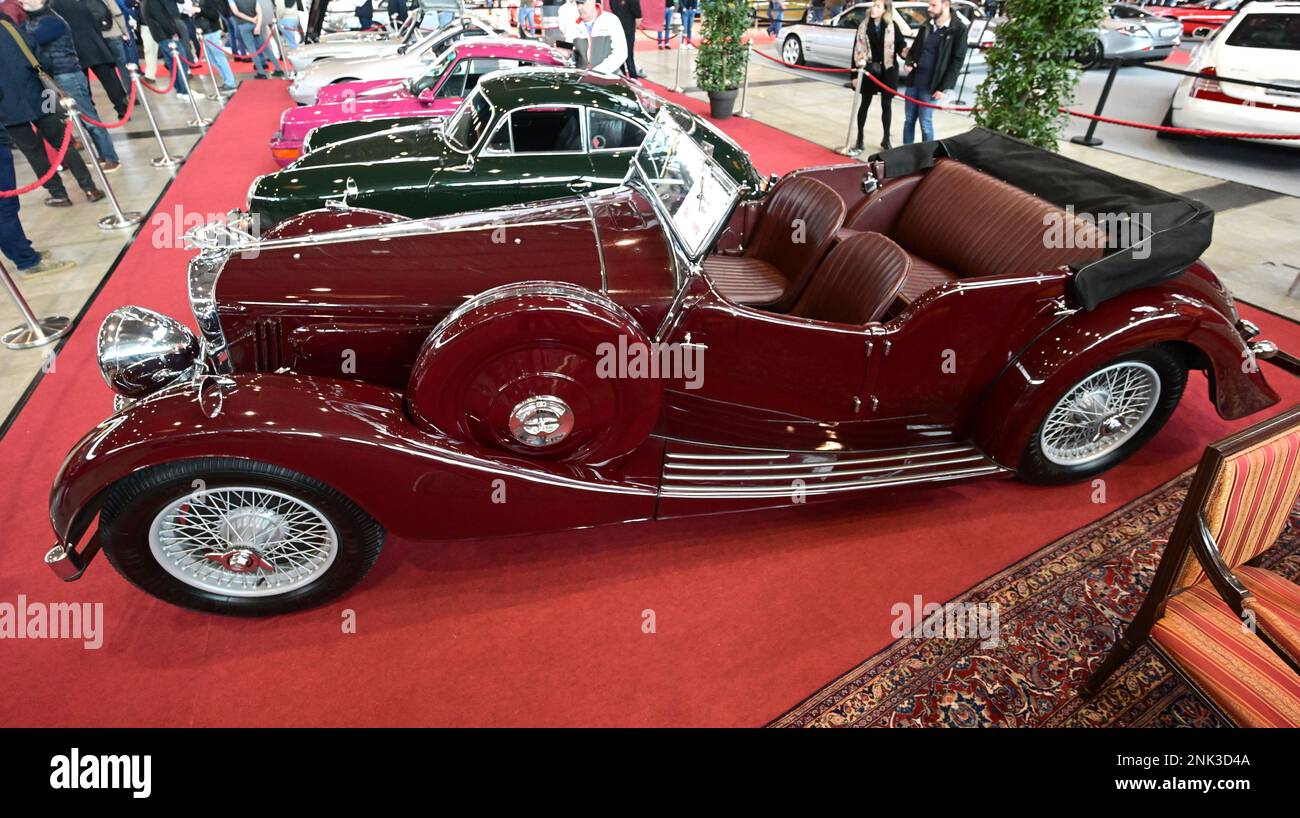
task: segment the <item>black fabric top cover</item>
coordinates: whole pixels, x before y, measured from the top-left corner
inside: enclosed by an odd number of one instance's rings
[[[871,162],[884,162],[886,179],[904,176],[931,167],[936,157],[954,159],[1063,208],[1072,208],[1076,214],[1125,214],[1149,221],[1150,231],[1142,229],[1129,246],[1107,246],[1101,259],[1076,269],[1070,283],[1071,295],[1089,311],[1108,298],[1179,275],[1207,249],[1211,241],[1214,212],[1204,204],[1084,164],[998,132],[977,127],[956,137],[902,146],[873,155]]]

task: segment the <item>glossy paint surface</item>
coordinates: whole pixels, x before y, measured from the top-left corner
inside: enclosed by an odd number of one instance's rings
[[[566,56],[556,49],[518,41],[486,39],[471,39],[457,44],[450,55],[435,64],[434,73],[424,72],[408,80],[339,83],[328,88],[328,95],[318,94],[316,105],[289,108],[282,115],[279,129],[269,142],[273,156],[281,166],[287,165],[300,154],[304,138],[314,128],[338,122],[383,118],[445,117],[454,112],[466,92],[473,87],[466,80],[471,77],[475,80],[486,71],[522,65],[563,66]]]
[[[114,417],[78,445],[54,489],[53,516],[59,535],[75,534],[103,489],[136,469],[178,458],[213,456],[249,457],[304,472],[345,492],[389,529],[422,539],[496,535],[668,515],[718,512],[788,502],[761,490],[764,471],[806,474],[826,496],[892,484],[891,462],[927,481],[1009,473],[1046,410],[1070,384],[1121,355],[1154,344],[1166,344],[1213,373],[1211,398],[1224,418],[1241,417],[1278,401],[1261,373],[1242,366],[1247,352],[1229,296],[1201,263],[1173,279],[1118,296],[1087,312],[1070,304],[1064,267],[1027,276],[962,278],[933,289],[881,323],[853,326],[777,314],[731,304],[702,273],[678,269],[655,211],[638,191],[619,189],[546,203],[422,220],[363,210],[318,210],[284,221],[250,256],[227,259],[216,285],[217,308],[234,364],[234,383],[216,419],[199,411],[189,387],[168,391]],[[507,390],[511,371],[557,383],[582,360],[533,353],[542,341],[579,351],[544,314],[595,317],[591,301],[562,293],[522,294],[505,309],[472,301],[489,289],[521,282],[562,282],[613,302],[605,317],[627,314],[629,337],[704,349],[704,378],[692,387],[683,373],[663,373],[661,410],[652,433],[630,451],[597,464],[532,456],[433,415],[441,384],[467,381]],[[895,179],[863,199],[865,165],[810,170],[840,193],[863,227],[888,231],[911,182]],[[466,301],[494,335],[457,351],[455,323],[438,327]],[[741,205],[722,240],[743,247],[752,236],[754,208]],[[489,504],[487,486],[499,476],[523,487],[505,508]],[[499,421],[499,409],[488,399],[465,416]],[[876,475],[860,485],[840,479],[842,474]],[[633,422],[633,416],[599,415],[603,423]]]
[[[261,218],[264,227],[346,196],[347,204],[420,218],[552,198],[616,186],[624,180],[634,149],[596,149],[571,152],[500,153],[486,150],[489,135],[517,108],[577,105],[588,111],[611,112],[648,128],[659,103],[622,79],[596,77],[569,70],[518,70],[487,79],[478,87],[492,106],[492,117],[478,143],[467,150],[450,143],[441,131],[423,121],[403,126],[388,118],[377,132],[323,144],[313,134],[309,152],[283,170],[260,178],[252,188],[246,208]],[[742,151],[726,137],[686,111],[673,106],[679,117],[690,124],[694,138],[712,147],[715,158],[750,192],[761,191],[763,182]]]

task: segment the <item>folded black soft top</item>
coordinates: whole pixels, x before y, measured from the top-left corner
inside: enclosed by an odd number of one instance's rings
[[[1132,214],[1150,222],[1149,238],[1127,247],[1107,247],[1102,258],[1076,269],[1070,285],[1072,294],[1087,310],[1116,295],[1179,275],[1210,246],[1214,212],[1204,204],[1084,164],[995,131],[977,128],[955,137],[899,147],[873,155],[870,160],[884,162],[886,178],[903,176],[931,167],[936,157],[954,159],[1077,214]]]

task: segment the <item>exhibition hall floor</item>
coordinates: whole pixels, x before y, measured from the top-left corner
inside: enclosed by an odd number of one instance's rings
[[[13,478],[0,495],[6,537],[0,553],[0,601],[103,603],[103,645],[89,650],[80,641],[23,639],[0,642],[0,725],[763,725],[889,644],[892,603],[919,594],[928,601],[949,600],[1039,548],[1123,506],[1192,466],[1205,444],[1260,418],[1221,422],[1206,399],[1205,377],[1193,375],[1182,403],[1164,430],[1128,462],[1105,474],[1102,496],[1094,484],[1041,488],[997,480],[877,493],[839,504],[474,542],[418,543],[390,538],[375,570],[355,591],[325,608],[261,621],[202,615],[169,606],[128,585],[100,556],[77,584],[60,584],[40,561],[52,540],[46,512],[50,484],[69,446],[110,413],[111,400],[94,363],[95,330],[108,310],[132,302],[187,319],[184,273],[191,252],[165,241],[135,240],[59,354],[57,368],[42,379],[0,442],[0,467]],[[155,211],[217,213],[239,205],[253,175],[272,169],[266,140],[287,103],[282,82],[244,84],[158,202]],[[837,160],[831,151],[751,119],[721,123],[768,173]],[[1300,325],[1246,306],[1242,312],[1284,349],[1300,350]],[[1272,412],[1300,401],[1300,382],[1271,369],[1267,375],[1284,400]],[[642,628],[653,611],[654,633]]]

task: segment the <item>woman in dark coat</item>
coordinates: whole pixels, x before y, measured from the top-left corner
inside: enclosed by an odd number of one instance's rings
[[[81,66],[89,70],[97,77],[112,103],[119,118],[125,115],[127,103],[127,95],[116,70],[116,59],[104,39],[104,33],[112,31],[113,21],[111,12],[102,0],[51,0],[50,7],[65,20],[70,29]]]
[[[888,149],[892,146],[890,136],[893,95],[885,91],[867,76],[859,77],[856,71],[860,67],[892,89],[897,89],[900,63],[907,47],[902,30],[896,21],[891,0],[875,0],[858,28],[853,50],[854,86],[858,89],[857,134],[854,151],[863,151],[863,131],[872,98],[878,93],[881,97],[881,120],[884,134],[881,148]]]

